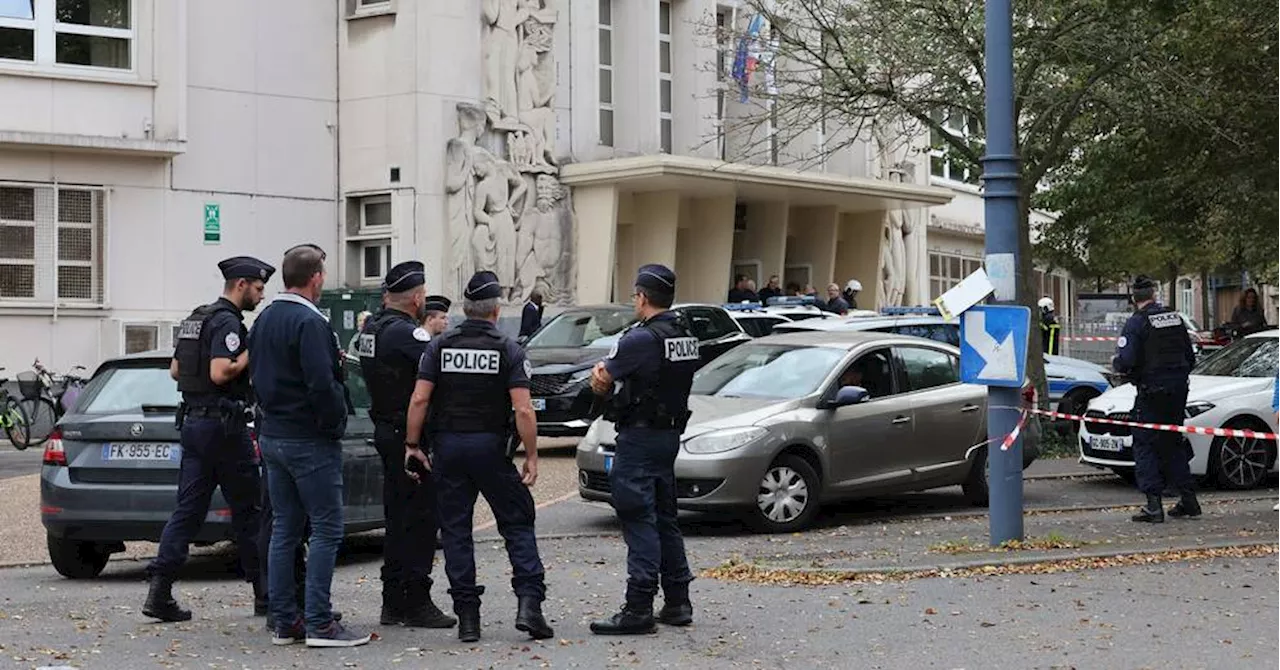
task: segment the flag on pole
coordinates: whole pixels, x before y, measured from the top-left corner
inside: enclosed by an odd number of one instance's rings
[[[738,82],[740,90],[740,102],[745,103],[749,100],[749,87],[751,75],[756,68],[758,60],[758,52],[752,48],[758,40],[764,21],[762,15],[756,14],[752,18],[745,33],[739,40],[736,51],[732,74],[733,78]]]

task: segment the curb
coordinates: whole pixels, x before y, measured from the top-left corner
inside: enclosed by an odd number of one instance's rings
[[[1137,556],[1161,554],[1180,551],[1268,546],[1278,546],[1275,540],[1262,540],[1242,541],[1223,539],[1191,545],[1181,545],[1144,549],[1120,549],[1098,550],[1067,554],[1032,556],[1011,556],[1007,559],[959,561],[908,566],[877,566],[853,568],[787,568],[772,566],[766,563],[753,562],[749,564],[763,570],[774,569],[799,574],[825,574],[844,575],[937,572],[1047,563],[1070,560],[1110,558],[1120,556]]]

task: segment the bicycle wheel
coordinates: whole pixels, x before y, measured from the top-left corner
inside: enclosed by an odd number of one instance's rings
[[[44,443],[52,433],[58,417],[53,403],[47,396],[34,399],[25,399],[18,402],[27,419],[27,438],[28,446],[37,446]]]
[[[19,450],[24,450],[29,446],[26,414],[18,402],[10,397],[5,404],[3,411],[4,415],[3,423],[5,432],[14,447]]]

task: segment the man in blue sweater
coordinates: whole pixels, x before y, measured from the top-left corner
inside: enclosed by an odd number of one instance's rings
[[[325,253],[317,246],[305,243],[286,252],[280,269],[285,289],[259,317],[250,336],[250,369],[263,421],[258,433],[275,520],[269,550],[268,588],[271,612],[275,625],[272,644],[287,645],[305,640],[308,647],[351,647],[367,643],[371,637],[347,631],[333,615],[329,594],[337,553],[343,537],[343,507],[342,438],[346,429],[347,411],[337,335],[316,306],[325,280]],[[298,611],[294,577],[295,557],[308,519],[312,522],[305,582],[305,621]]]

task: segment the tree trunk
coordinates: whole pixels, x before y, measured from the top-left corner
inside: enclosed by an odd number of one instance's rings
[[[1040,330],[1036,325],[1036,316],[1039,312],[1037,303],[1040,296],[1039,287],[1034,285],[1034,266],[1029,225],[1030,193],[1024,179],[1020,196],[1018,227],[1018,243],[1019,261],[1017,271],[1017,302],[1031,309],[1032,317],[1032,325],[1028,333],[1027,363],[1026,370],[1027,380],[1036,388],[1040,407],[1048,408],[1048,389],[1044,368],[1043,347]]]
[[[1168,308],[1176,311],[1178,308],[1178,284],[1179,268],[1176,263],[1170,263],[1166,266],[1169,273],[1170,290],[1167,298],[1166,305]]]
[[[1214,327],[1210,310],[1209,283],[1209,274],[1206,268],[1200,269],[1200,292],[1202,312],[1200,320],[1201,327],[1211,331]]]

